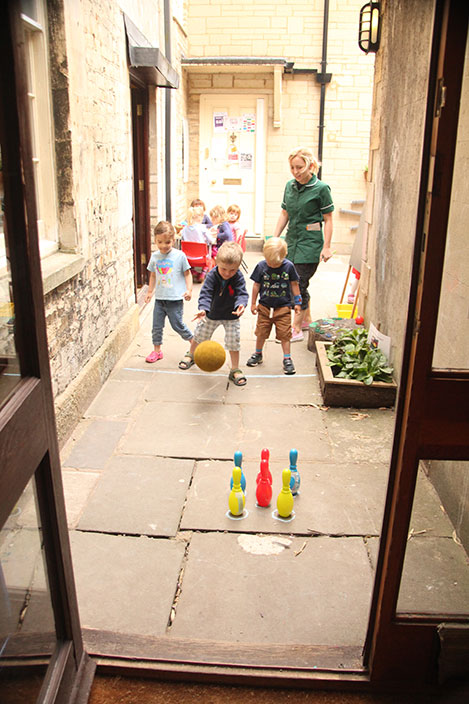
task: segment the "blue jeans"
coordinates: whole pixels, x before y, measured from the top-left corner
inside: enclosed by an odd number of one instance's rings
[[[174,331],[178,333],[184,340],[192,340],[193,334],[183,321],[183,300],[163,300],[155,299],[153,315],[152,341],[153,345],[161,345],[163,338],[163,331],[166,317],[168,317],[170,323]]]

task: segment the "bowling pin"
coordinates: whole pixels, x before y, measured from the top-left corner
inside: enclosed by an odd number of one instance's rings
[[[238,466],[233,469],[233,487],[230,493],[228,502],[230,513],[234,516],[239,516],[243,514],[245,503],[245,497],[241,487],[241,470]]]
[[[265,448],[261,451],[261,469],[262,467],[262,463],[265,463],[266,469],[267,467],[266,473],[269,481],[272,486],[272,476],[269,467],[269,460],[270,454],[269,449]],[[256,484],[259,483],[262,475],[260,470],[256,478]]]
[[[291,473],[290,469],[284,469],[282,473],[282,483],[283,485],[277,499],[277,510],[280,517],[287,518],[291,515],[294,505],[294,501],[290,487]]]
[[[237,450],[234,454],[234,463],[235,467],[241,468],[241,488],[244,493],[246,493],[246,479],[243,471],[242,470],[242,452]],[[233,487],[233,479],[231,476],[230,483],[230,489],[234,488]]]
[[[297,463],[298,451],[295,449],[291,449],[289,454],[290,464],[291,478],[290,483],[290,487],[293,497],[297,495],[299,491],[301,480],[301,478],[297,468]]]
[[[261,464],[261,468],[260,472],[261,476],[260,480],[257,485],[256,494],[257,504],[262,507],[267,507],[270,505],[272,496],[272,487],[267,474],[268,470],[267,461],[262,459]]]

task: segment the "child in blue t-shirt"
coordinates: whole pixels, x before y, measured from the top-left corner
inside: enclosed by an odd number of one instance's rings
[[[256,337],[256,349],[247,362],[247,366],[253,367],[263,363],[263,345],[268,338],[273,325],[275,326],[277,340],[281,342],[283,353],[283,365],[284,373],[290,375],[295,374],[295,369],[290,353],[292,298],[294,303],[295,312],[300,312],[301,298],[299,286],[299,277],[293,263],[286,258],[287,246],[284,240],[278,237],[271,237],[264,245],[263,252],[265,259],[258,263],[250,277],[254,282],[252,293],[251,313],[257,314]]]
[[[163,337],[163,331],[166,317],[168,317],[172,328],[185,340],[192,340],[193,334],[183,321],[183,300],[190,301],[192,294],[192,277],[189,263],[185,254],[179,250],[174,248],[175,230],[171,223],[161,220],[156,226],[154,232],[157,251],[153,252],[147,267],[150,272],[150,280],[145,302],[149,303],[155,291],[155,300],[153,316],[152,339],[154,349],[146,358],[146,362],[153,363],[163,358],[163,353],[161,349]]]

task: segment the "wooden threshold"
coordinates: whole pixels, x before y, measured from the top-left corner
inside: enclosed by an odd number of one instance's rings
[[[161,676],[194,677],[212,681],[218,680],[239,682],[240,678],[247,684],[251,682],[274,682],[278,687],[282,682],[287,686],[308,686],[308,682],[347,681],[364,684],[368,681],[368,672],[362,667],[362,646],[345,646],[341,647],[267,644],[244,644],[194,639],[181,639],[164,636],[158,637],[138,636],[84,628],[83,635],[86,652],[97,662],[98,671],[140,672],[150,676]]]

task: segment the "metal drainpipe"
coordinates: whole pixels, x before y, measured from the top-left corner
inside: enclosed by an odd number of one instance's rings
[[[166,205],[165,203],[166,220],[171,222],[172,216],[171,185],[171,88],[165,88],[165,189]],[[170,0],[164,0],[164,19],[165,41],[165,56],[169,63],[171,63],[171,7]]]
[[[331,74],[326,74],[327,60],[328,21],[329,13],[329,0],[324,0],[323,33],[321,73],[317,75],[316,79],[321,82],[320,95],[319,124],[318,149],[318,160],[321,165],[322,163],[324,134],[325,95],[326,93],[326,83],[330,82],[331,78]],[[322,166],[319,166],[318,177],[321,180],[322,172]]]

